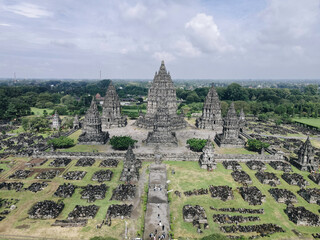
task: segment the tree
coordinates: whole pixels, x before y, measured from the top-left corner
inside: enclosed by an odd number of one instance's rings
[[[188,139],[186,143],[189,145],[190,150],[194,151],[195,152],[201,152],[206,144],[207,143],[207,139],[191,138],[193,139]]]
[[[139,141],[133,139],[129,136],[114,136],[110,139],[110,143],[113,148],[117,150],[127,150],[129,146],[134,146],[135,143]]]
[[[71,147],[75,145],[74,140],[74,139],[69,138],[65,136],[60,136],[62,137],[52,139],[47,141],[48,145],[52,146],[56,149],[57,148],[67,148]]]
[[[254,151],[258,152],[261,151],[262,148],[267,148],[271,145],[267,143],[265,143],[256,139],[249,139],[247,143],[248,147],[248,148],[250,151]]]
[[[249,97],[247,90],[240,85],[236,83],[233,83],[229,85],[224,93],[224,99],[227,100],[235,101],[240,100],[248,100],[248,95]]]
[[[31,118],[28,119],[26,118],[23,119],[22,124],[23,128],[26,130],[34,131],[36,132],[40,132],[47,128],[48,128],[49,124],[49,120],[44,117],[35,117]]]

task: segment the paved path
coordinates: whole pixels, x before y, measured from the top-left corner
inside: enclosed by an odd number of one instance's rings
[[[145,223],[144,240],[154,239],[158,239],[164,232],[165,236],[163,239],[169,239],[170,218],[169,209],[168,197],[167,192],[167,177],[166,166],[163,164],[157,164],[155,163],[150,165],[149,169],[150,171],[149,180],[149,184],[148,199],[147,208],[145,216]],[[150,237],[151,232],[154,236],[157,230],[156,238]]]

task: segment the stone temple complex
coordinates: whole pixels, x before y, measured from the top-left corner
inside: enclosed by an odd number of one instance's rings
[[[216,164],[214,157],[214,151],[213,144],[210,138],[209,136],[206,144],[204,148],[203,147],[203,152],[200,157],[199,162],[201,168],[206,169],[210,171],[214,169],[216,169]]]
[[[52,120],[52,126],[51,128],[55,130],[59,130],[61,127],[61,120],[58,113],[57,112],[56,110]]]
[[[155,73],[154,79],[151,87],[149,88],[148,95],[147,113],[144,115],[140,115],[136,123],[137,126],[143,128],[152,129],[155,123],[157,110],[162,98],[164,98],[166,102],[168,109],[168,113],[169,125],[172,131],[173,130],[181,129],[186,127],[186,123],[183,115],[177,115],[177,106],[176,91],[169,72],[167,71],[163,60],[162,62],[159,71]]]
[[[239,137],[239,133],[240,127],[239,123],[240,121],[238,117],[234,107],[234,103],[232,102],[228,111],[226,118],[224,119],[223,130],[222,134],[217,134],[215,138],[215,142],[221,147],[232,148],[240,147],[238,148],[244,147],[245,143],[245,141]]]
[[[314,159],[314,149],[312,145],[311,144],[309,137],[308,137],[301,147],[298,152],[298,159],[296,160],[294,160],[294,164],[297,165],[298,168],[303,171],[314,171],[318,170],[319,166],[319,162]]]
[[[93,98],[90,108],[87,111],[84,119],[82,133],[78,138],[79,144],[92,144],[90,145],[99,144],[105,144],[107,141],[109,136],[108,132],[102,132],[101,121],[100,115],[95,102]]]
[[[121,111],[120,100],[117,93],[115,88],[112,83],[111,81],[110,83],[107,90],[105,98],[104,97],[102,116],[102,130],[105,131],[110,128],[117,127],[125,127],[127,123],[127,121],[126,117],[122,116],[121,115]]]
[[[162,99],[159,103],[157,111],[155,115],[155,119],[153,131],[148,133],[147,139],[145,141],[147,145],[155,145],[160,144],[164,146],[177,146],[178,144],[178,140],[177,140],[175,132],[171,132],[169,115],[169,111],[164,98],[162,98]]]
[[[209,91],[206,97],[202,113],[202,116],[197,119],[196,120],[196,127],[202,129],[214,130],[215,131],[221,133],[222,131],[222,125],[223,123],[221,113],[221,106],[219,98],[214,86],[212,86]]]

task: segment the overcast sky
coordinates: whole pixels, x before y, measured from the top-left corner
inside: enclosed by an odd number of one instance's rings
[[[98,78],[101,69],[103,78],[138,78],[151,79],[160,66],[160,61],[164,60],[173,79],[291,79],[320,79],[320,0],[147,0],[143,1],[127,0],[0,0],[0,77],[12,77],[15,71],[18,78]]]

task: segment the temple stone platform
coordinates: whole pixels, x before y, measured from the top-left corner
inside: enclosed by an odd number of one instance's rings
[[[145,215],[145,224],[144,239],[154,239],[149,236],[155,236],[158,240],[160,236],[164,234],[165,237],[162,239],[169,239],[170,220],[169,207],[167,192],[167,177],[166,166],[163,164],[159,164],[155,163],[150,165],[149,170],[150,170],[149,179],[149,185],[148,198],[147,209]]]

